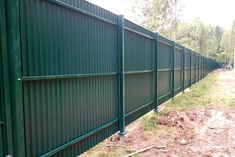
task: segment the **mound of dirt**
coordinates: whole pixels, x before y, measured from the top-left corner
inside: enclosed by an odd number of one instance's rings
[[[192,121],[195,121],[197,117],[197,115],[195,113],[191,112],[183,112],[169,111],[166,115],[157,117],[156,119],[156,123],[159,125],[164,125],[168,127],[178,127],[184,130],[192,128]]]

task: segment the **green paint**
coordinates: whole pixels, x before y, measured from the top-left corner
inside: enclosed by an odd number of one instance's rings
[[[119,64],[119,132],[120,135],[124,135],[125,133],[125,77],[124,72],[125,68],[124,53],[125,55],[124,48],[124,19],[122,15],[121,14],[118,18],[118,46]]]
[[[9,154],[18,157],[51,156],[77,156],[119,130],[121,134],[125,134],[125,126],[171,98],[183,90],[196,81],[199,76],[199,62],[196,66],[196,57],[190,49],[185,50],[182,46],[164,37],[143,28],[124,18],[84,1],[68,0],[5,0],[0,2],[1,15],[0,19],[1,35],[1,51],[0,55],[1,65],[0,69],[1,75],[1,99],[4,105],[4,117],[0,121],[2,127],[4,140],[7,146],[4,150],[4,155]],[[206,64],[204,68],[202,57],[200,61],[201,77],[203,77],[202,70],[206,67],[206,73],[212,71],[217,65],[213,60],[205,58]],[[198,75],[194,74],[197,67]]]

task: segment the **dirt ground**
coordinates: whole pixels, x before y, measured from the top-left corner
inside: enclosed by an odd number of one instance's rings
[[[133,156],[147,156],[170,157],[235,157],[235,104],[231,106],[227,106],[224,102],[231,99],[231,100],[235,99],[235,72],[233,71],[223,70],[221,69],[213,72],[217,78],[216,86],[217,86],[216,90],[206,94],[213,96],[216,99],[220,99],[221,104],[216,104],[212,102],[204,107],[199,107],[185,108],[177,110],[168,111],[164,114],[154,117],[153,122],[157,124],[155,130],[146,131],[139,119],[127,127],[127,134],[125,137],[125,144],[121,144],[120,141],[119,136],[115,135],[111,137],[103,142],[100,151],[119,151],[123,149],[126,150],[124,154],[129,154],[149,147],[149,149]],[[97,153],[97,149],[95,148],[82,155],[83,157],[90,156],[124,156],[120,154],[117,154]]]

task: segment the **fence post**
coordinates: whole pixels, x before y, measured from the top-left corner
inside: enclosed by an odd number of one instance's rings
[[[204,56],[202,56],[202,78],[204,78]]]
[[[203,77],[203,56],[201,56],[201,81]]]
[[[198,53],[198,83],[200,80],[200,74],[201,76],[200,67],[200,55]]]
[[[185,90],[185,84],[184,86],[185,82],[185,47],[183,47],[183,52],[182,50],[183,56],[183,93]]]
[[[1,60],[0,61],[1,67],[0,65],[1,76],[0,87],[1,85],[0,93],[3,99],[2,100],[3,104],[0,105],[1,108],[2,106],[2,110],[0,112],[3,115],[1,120],[3,120],[3,126],[0,125],[3,129],[2,131],[3,137],[2,136],[3,143],[6,145],[3,145],[3,153],[4,155],[9,154],[13,155],[13,149],[12,126],[11,109],[12,111],[10,100],[10,94],[9,75],[9,63],[8,59],[7,42],[7,35],[6,16],[6,9],[5,4],[6,6],[5,0],[1,1],[0,2],[0,15],[1,13],[0,20],[0,34],[1,38],[0,47],[0,55]]]
[[[24,115],[24,111],[22,87],[22,83],[20,80],[21,76],[22,78],[21,48],[21,44],[20,21],[20,15],[19,13],[20,9],[20,5],[18,4],[21,4],[19,0],[5,0],[6,13],[7,29],[7,43],[8,47],[7,52],[8,56],[9,70],[10,99],[10,103],[12,111],[11,120],[12,124],[13,146],[13,154],[8,154],[10,155],[23,157],[26,156],[25,153],[26,149],[25,144]]]
[[[175,71],[174,73],[175,69],[175,65],[174,61],[175,57],[175,41],[172,41],[172,99],[174,99],[175,92],[174,85],[174,80],[175,76],[174,78]]]
[[[192,51],[190,49],[190,86],[191,88],[192,80]]]
[[[198,83],[201,79],[201,55],[197,56],[199,57],[199,61],[198,59],[199,65],[198,63],[199,67],[199,74],[200,72],[199,79]]]
[[[195,72],[194,75],[195,73],[194,78],[194,84],[198,83],[197,82],[197,54],[196,52],[194,56],[195,64]]]
[[[119,15],[118,18],[118,44],[119,68],[119,135],[125,135],[125,85],[124,62],[124,20],[123,15]]]
[[[156,79],[155,80],[155,93],[156,91],[155,96],[155,111],[158,112],[158,51],[159,53],[158,48],[158,40],[159,36],[158,38],[158,33],[155,33],[155,56],[156,54],[155,59],[155,73],[156,71],[155,75]]]

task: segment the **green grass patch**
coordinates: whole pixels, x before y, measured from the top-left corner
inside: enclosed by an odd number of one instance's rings
[[[146,135],[155,134],[160,134],[165,131],[174,132],[174,130],[170,130],[163,127],[165,126],[157,125],[156,123],[156,119],[158,116],[162,116],[166,115],[167,112],[174,110],[180,110],[186,108],[191,108],[204,106],[208,106],[212,104],[217,104],[221,103],[218,97],[220,90],[218,86],[217,87],[218,81],[217,76],[213,74],[209,74],[209,75],[199,82],[198,84],[194,85],[182,94],[175,97],[173,101],[169,101],[164,104],[163,105],[158,113],[154,112],[152,112],[146,115],[140,119],[141,121],[141,125],[142,125]]]
[[[174,101],[169,101],[164,104],[163,110],[160,111],[161,114],[161,112],[165,113],[170,110],[176,110],[185,108],[203,106],[213,104],[215,104],[219,102],[216,98],[215,100],[216,93],[214,92],[219,92],[220,89],[216,86],[218,80],[216,76],[214,74],[210,74],[202,80],[197,84],[194,85],[188,90],[184,93],[174,98]]]
[[[112,146],[108,146],[102,143],[99,144],[92,148],[87,152],[82,155],[84,157],[111,157],[109,156],[116,157],[122,157],[128,154],[132,153],[132,151],[128,150],[128,149],[126,145],[122,145],[118,144]],[[138,157],[137,155],[134,157]]]

